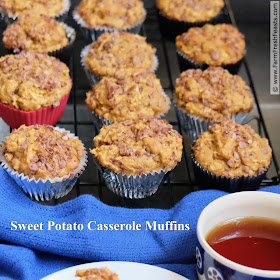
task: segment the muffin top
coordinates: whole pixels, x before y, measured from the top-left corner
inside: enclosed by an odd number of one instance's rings
[[[230,178],[234,178],[244,176],[255,176],[262,172],[269,167],[272,155],[272,151],[266,138],[262,138],[248,125],[238,125],[233,119],[225,118],[221,118],[216,123],[209,127],[208,131],[202,133],[196,141],[193,147],[193,150],[196,161],[205,169],[213,173],[218,176],[222,176]]]
[[[134,122],[130,120],[118,123],[114,123],[108,126],[103,126],[99,134],[94,139],[94,144],[95,148],[90,151],[98,160],[102,166],[108,168],[116,173],[131,175],[141,175],[163,170],[166,172],[174,168],[177,163],[181,161],[182,151],[182,137],[177,131],[173,130],[171,125],[165,120],[153,119],[148,120],[141,120]]]
[[[46,54],[27,52],[22,52],[15,55],[7,55],[0,58],[0,101],[14,108],[26,111],[35,110],[48,106],[53,105],[54,107],[59,105],[59,100],[70,92],[72,84],[69,74],[69,70],[67,66],[55,57],[49,56]]]
[[[156,51],[151,45],[146,43],[146,38],[141,36],[125,32],[119,32],[109,33],[105,32],[100,36],[96,42],[92,43],[85,60],[86,64],[89,68],[89,70],[95,74],[103,76],[115,76],[118,74],[122,76],[124,72],[127,75],[131,75],[136,71],[148,71],[153,67],[155,60],[154,55]]]
[[[249,88],[240,76],[231,74],[226,70],[220,67],[210,67],[203,71],[200,69],[190,69],[182,73],[178,79],[176,80],[175,91],[177,99],[177,105],[186,110],[189,114],[193,114],[206,120],[213,120],[225,116],[231,116],[240,112],[249,112],[253,107],[252,99]]]
[[[136,0],[82,0],[78,7],[77,6],[77,11],[80,16],[86,23],[90,28],[97,26],[105,26],[115,28],[126,28],[131,26],[135,24],[145,17],[146,14],[143,8],[143,2]]]
[[[93,90],[87,93],[86,103],[89,109],[94,111],[101,117],[111,121],[138,120],[144,118],[149,118],[156,117],[165,112],[169,109],[169,103],[167,99],[163,94],[163,90],[159,79],[157,79],[155,74],[150,72],[145,72],[143,73],[135,74],[131,77],[116,78],[110,77],[105,77],[97,84],[93,86]]]
[[[192,22],[192,23],[196,22],[207,21],[215,17],[220,11],[224,6],[224,0],[210,0],[212,1],[206,0],[157,0],[157,7],[161,10],[163,14],[175,20],[186,22]]]
[[[64,29],[60,23],[52,18],[44,15],[28,14],[27,15],[18,17],[18,20],[13,23],[7,27],[3,34],[3,43],[7,49],[12,49],[16,51],[25,50],[29,50],[39,52],[50,52],[58,50],[64,47],[69,43]]]
[[[47,15],[51,17],[54,17],[60,14],[60,12],[64,9],[65,5],[65,0],[0,0],[0,7],[3,9],[4,13],[11,17],[23,15],[28,13],[37,14],[42,14]]]
[[[20,174],[22,173],[30,178],[35,177],[36,180],[40,178],[42,179],[60,177],[67,175],[78,167],[82,156],[84,152],[84,148],[79,139],[68,136],[68,132],[60,132],[54,129],[54,127],[47,125],[43,125],[27,126],[23,125],[16,129],[7,137],[2,146],[2,152],[5,159],[10,168],[16,171]]]
[[[204,63],[213,66],[219,66],[233,64],[237,62],[243,58],[245,51],[245,42],[244,35],[239,32],[237,28],[229,24],[218,24],[216,25],[206,24],[202,27],[192,27],[186,32],[176,37],[176,45],[177,49],[197,63],[202,64]]]
[[[89,279],[96,280],[119,280],[119,279],[118,275],[114,272],[113,272],[107,267],[104,267],[100,268],[92,268],[84,270],[85,269],[78,269],[76,272],[75,276],[81,277],[80,280],[91,280]]]

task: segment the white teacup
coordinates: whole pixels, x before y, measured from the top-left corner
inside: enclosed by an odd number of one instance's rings
[[[280,280],[280,271],[274,271],[257,269],[238,264],[224,257],[212,249],[205,239],[208,232],[216,226],[221,223],[231,219],[250,216],[264,217],[279,220],[280,222],[280,195],[272,193],[257,191],[259,192],[242,192],[230,194],[217,199],[208,205],[202,212],[198,220],[197,229],[198,244],[196,248],[197,268],[198,280],[267,280],[276,279]]]

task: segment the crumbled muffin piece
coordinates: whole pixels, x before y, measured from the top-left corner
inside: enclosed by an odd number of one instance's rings
[[[12,107],[25,111],[36,110],[51,105],[55,106],[59,105],[59,100],[70,92],[72,86],[68,67],[58,59],[46,54],[27,52],[21,52],[20,54],[14,55],[8,55],[0,57],[0,101]]]
[[[95,148],[90,151],[98,160],[102,166],[108,168],[116,173],[131,175],[142,175],[151,172],[163,170],[166,172],[174,168],[177,163],[181,161],[182,151],[182,137],[177,131],[173,130],[171,125],[165,120],[153,119],[148,120],[140,120],[136,122],[129,120],[103,127],[100,132],[94,139],[94,144]]]
[[[30,178],[35,177],[36,180],[40,178],[42,179],[60,177],[67,175],[79,166],[80,160],[84,152],[84,148],[79,139],[68,136],[68,132],[60,132],[54,129],[54,127],[47,125],[42,125],[28,126],[22,125],[20,128],[16,129],[7,137],[2,146],[2,152],[5,159],[10,168],[16,171],[20,174],[22,173]]]
[[[47,16],[43,15],[27,14],[28,15],[18,17],[18,20],[13,23],[7,27],[3,34],[3,43],[7,49],[12,49],[16,51],[25,50],[40,52],[50,52],[55,51],[61,49],[66,46],[69,42],[67,38],[65,30],[59,22]]]
[[[190,69],[182,73],[178,79],[176,80],[175,91],[177,99],[177,105],[185,110],[189,113],[202,118],[205,120],[214,120],[221,117],[226,116],[230,117],[235,114],[242,112],[249,112],[253,107],[252,98],[250,94],[250,89],[240,76],[231,74],[226,70],[220,67],[210,67],[203,71],[200,69]]]
[[[154,55],[156,51],[151,45],[146,43],[145,37],[125,32],[119,32],[109,33],[105,32],[99,37],[97,41],[91,44],[90,49],[86,58],[85,61],[90,71],[97,75],[104,76],[118,76],[131,75],[136,71],[148,71],[154,66]]]
[[[216,25],[206,24],[202,27],[195,27],[191,28],[186,32],[176,37],[176,45],[177,49],[197,63],[202,64],[204,63],[210,66],[219,66],[233,64],[237,62],[243,58],[245,51],[245,42],[244,35],[239,32],[237,28],[229,24],[218,24]]]
[[[234,178],[244,176],[255,176],[262,172],[269,167],[272,155],[272,151],[266,138],[262,138],[248,125],[242,125],[235,123],[234,119],[225,118],[221,118],[205,132],[200,135],[193,146],[193,150],[196,161],[205,169],[213,173],[218,176],[222,176],[230,178]]]
[[[23,15],[28,13],[37,14],[43,14],[52,17],[58,16],[65,6],[65,1],[63,0],[0,0],[0,6],[6,14],[12,17],[13,16],[18,16]]]
[[[131,26],[135,24],[145,17],[146,14],[143,8],[143,2],[136,0],[82,0],[78,7],[77,6],[77,11],[80,16],[87,24],[90,28],[97,26],[104,26],[116,28],[126,28]]]
[[[163,14],[173,19],[180,21],[186,22],[190,22],[194,23],[195,22],[208,21],[218,15],[220,11],[224,6],[224,0],[201,0],[197,1],[191,0],[157,0],[157,7],[161,10]]]
[[[138,120],[144,118],[150,118],[155,117],[167,111],[169,106],[168,101],[164,95],[159,79],[157,79],[155,74],[150,72],[134,74],[133,77],[114,78],[110,77],[105,77],[97,84],[93,86],[93,90],[87,93],[86,103],[89,109],[94,111],[101,117],[111,121]]]
[[[78,269],[76,272],[75,276],[81,277],[80,280],[119,280],[119,278],[117,274],[113,272],[107,267],[104,267],[100,268],[91,268],[86,270],[82,269]]]

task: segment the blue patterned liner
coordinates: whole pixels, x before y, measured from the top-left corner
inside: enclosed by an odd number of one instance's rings
[[[69,9],[70,11],[71,4],[70,0],[64,0],[65,4],[64,8],[60,11],[60,13],[54,18],[57,20],[61,22],[64,22],[68,15]],[[10,14],[5,13],[3,9],[0,6],[0,18],[3,18],[6,24],[8,25],[12,24],[16,19],[17,21],[17,15],[13,14],[10,13]]]
[[[91,44],[89,44],[82,49],[80,57],[81,57],[81,65],[82,65],[88,79],[91,84],[97,84],[102,78],[102,76],[92,73],[87,65],[85,60],[88,54]],[[158,58],[155,54],[154,56],[154,63],[150,71],[154,73],[158,68],[159,64]]]
[[[211,172],[205,169],[197,162],[193,153],[192,153],[191,157],[193,162],[195,176],[201,184],[202,188],[208,189],[211,188],[217,189],[233,193],[233,192],[246,191],[252,191],[257,189],[261,183],[265,176],[269,168],[269,167],[262,172],[252,177],[248,176],[244,176],[233,178],[229,178],[222,176],[218,176]]]
[[[143,174],[142,176],[136,175],[129,175],[118,173],[116,173],[109,169],[102,166],[99,162],[97,158],[93,154],[93,159],[104,178],[106,185],[111,191],[120,196],[132,199],[140,199],[148,197],[152,195],[157,191],[159,186],[165,175],[169,171],[171,171],[171,169],[166,170],[154,171],[147,174]]]
[[[180,123],[183,129],[187,134],[189,136],[194,140],[196,140],[202,132],[204,132],[208,130],[209,126],[213,125],[215,121],[206,121],[203,119],[194,115],[190,114],[180,107],[178,107],[176,102],[174,102],[175,109]],[[238,124],[242,124],[244,120],[245,120],[249,113],[250,112],[241,112],[231,116],[231,118],[235,120]]]
[[[11,169],[6,162],[2,154],[2,144],[0,147],[0,161],[2,162],[1,166],[15,181],[30,198],[39,201],[47,201],[53,199],[57,199],[62,197],[68,194],[72,189],[80,175],[82,174],[86,167],[87,163],[87,153],[85,148],[84,150],[84,154],[80,160],[80,163],[78,167],[67,175],[65,175],[62,177],[49,178],[45,179],[40,179],[36,180],[34,177],[30,178],[22,173],[20,174],[16,171]],[[61,132],[69,132],[68,137],[78,138],[73,134],[66,130],[55,127],[55,129]]]
[[[83,20],[79,14],[76,9],[74,9],[72,14],[73,18],[79,26],[85,38],[89,38],[93,41],[96,41],[97,39],[102,33],[107,32],[111,33],[116,31],[133,33],[134,34],[139,34],[142,26],[146,18],[147,13],[145,9],[143,7],[144,13],[145,11],[145,16],[136,23],[126,28],[114,28],[106,26],[96,26],[92,28],[89,27],[87,23]]]

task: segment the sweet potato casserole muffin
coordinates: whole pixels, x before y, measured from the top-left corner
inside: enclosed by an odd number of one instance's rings
[[[14,16],[19,16],[24,14],[31,13],[35,15],[40,14],[49,15],[47,16],[53,17],[58,16],[65,6],[65,1],[63,0],[0,0],[0,6],[3,10],[5,14],[6,14]]]
[[[145,17],[146,14],[143,8],[143,2],[136,0],[82,0],[78,7],[77,6],[77,11],[80,16],[86,23],[90,28],[98,26],[104,26],[116,28],[123,29],[135,24]]]
[[[119,280],[119,278],[117,274],[113,272],[107,267],[102,267],[104,268],[98,268],[82,269],[78,269],[76,272],[75,276],[81,277],[80,280]]]
[[[238,124],[232,119],[226,118],[222,118],[213,125],[209,127],[209,130],[201,134],[194,144],[193,149],[195,159],[204,169],[213,173],[218,176],[233,178],[244,176],[255,176],[261,173],[269,167],[272,155],[272,151],[266,138],[262,138],[248,125],[242,125]]]
[[[190,69],[182,73],[176,81],[175,90],[177,101],[177,105],[185,110],[189,113],[199,117],[205,120],[214,120],[221,117],[226,116],[230,117],[235,114],[242,112],[249,112],[253,107],[252,98],[250,94],[250,89],[240,76],[231,74],[226,70],[220,67],[210,67],[203,71],[200,69]]]
[[[206,0],[157,0],[157,6],[160,11],[165,15],[175,20],[186,22],[195,22],[208,21],[216,16],[224,6],[224,0],[210,0],[212,1]]]
[[[218,66],[234,64],[241,60],[245,53],[245,42],[244,35],[239,32],[237,28],[229,24],[218,24],[216,25],[206,24],[202,27],[192,27],[186,32],[176,37],[176,47],[178,50],[196,63],[201,64],[206,64],[210,66]]]
[[[59,22],[45,15],[27,14],[27,15],[19,17],[18,20],[13,23],[7,27],[3,34],[3,43],[7,49],[12,49],[16,51],[25,50],[40,52],[50,52],[59,50],[66,46],[69,42],[67,38],[65,30]]]
[[[177,163],[181,161],[182,151],[182,137],[177,131],[173,130],[171,125],[165,120],[152,119],[148,120],[141,120],[134,122],[130,120],[105,126],[101,129],[99,134],[94,139],[94,144],[95,148],[90,151],[97,159],[102,166],[108,168],[116,173],[131,175],[141,175],[163,170],[166,172],[173,169]]]
[[[15,129],[6,139],[3,143],[2,148],[2,152],[7,164],[11,168],[19,173],[22,173],[30,178],[41,179],[60,177],[68,174],[79,166],[80,160],[84,153],[84,147],[78,138],[68,137],[68,132],[61,132],[54,129],[54,127],[46,125],[42,125],[28,126],[22,125],[19,129]]]
[[[0,57],[0,101],[8,106],[25,111],[36,110],[50,105],[57,106],[59,105],[59,100],[70,92],[72,86],[68,67],[58,59],[44,54],[28,52],[21,52],[20,54],[14,55],[8,55]]]
[[[89,109],[95,112],[98,116],[111,121],[136,120],[146,118],[156,117],[168,110],[169,106],[169,102],[168,97],[163,95],[163,90],[160,83],[160,80],[156,78],[155,74],[150,72],[143,72],[138,74],[136,73],[131,77],[124,76],[121,78],[105,77],[97,84],[93,86],[93,90],[87,93],[86,103]]]
[[[156,51],[151,45],[146,43],[146,38],[141,36],[125,32],[120,32],[108,33],[106,32],[101,35],[96,42],[92,43],[85,59],[85,62],[91,72],[97,75],[104,76],[109,76],[124,75],[131,75],[136,71],[142,70],[143,71],[149,71],[153,66],[155,62],[154,55]]]

